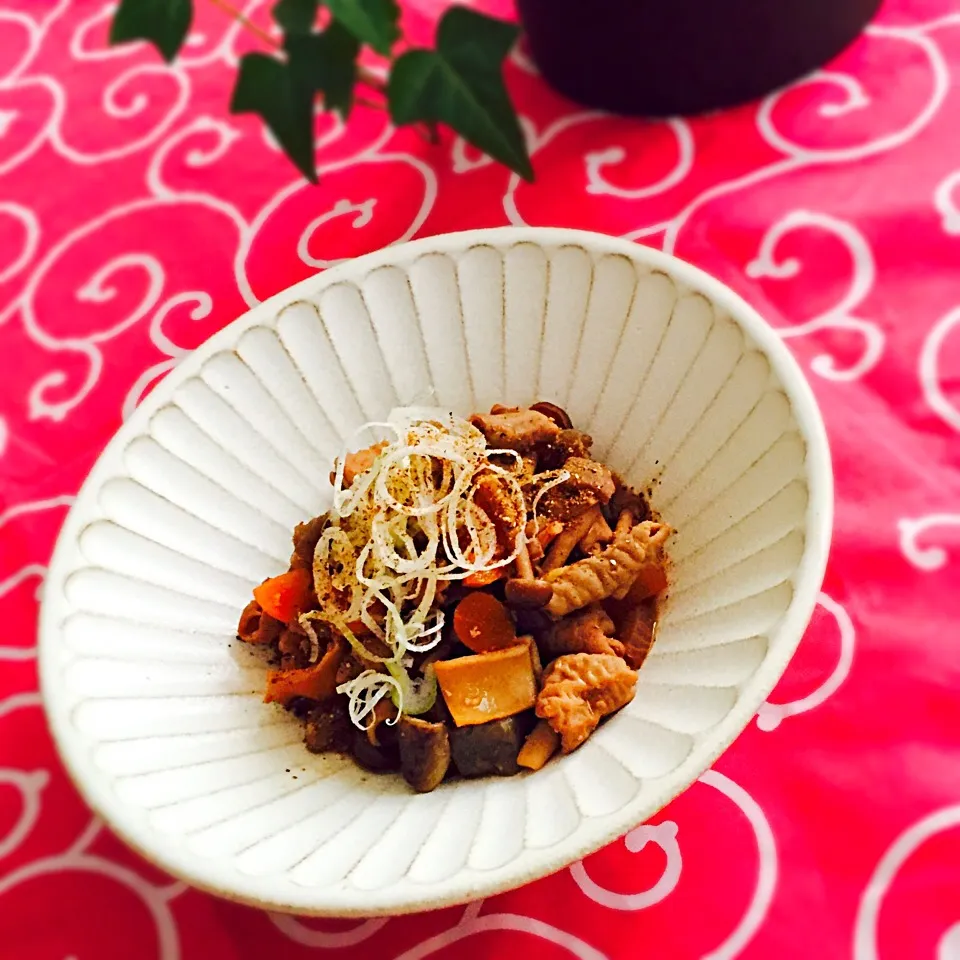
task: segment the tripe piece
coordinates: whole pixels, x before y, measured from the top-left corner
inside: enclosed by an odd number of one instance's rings
[[[614,542],[599,554],[551,571],[543,578],[554,585],[554,594],[546,609],[551,615],[559,618],[573,611],[610,596],[633,581],[641,567],[653,560],[672,531],[667,525],[649,520],[635,526],[627,537]]]

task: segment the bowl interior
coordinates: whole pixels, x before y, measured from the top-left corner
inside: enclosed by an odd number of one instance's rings
[[[744,726],[782,672],[809,616],[822,573],[829,527],[829,472],[819,418],[802,378],[777,340],[737,298],[690,267],[618,241],[550,231],[493,231],[417,242],[336,268],[267,302],[207,343],[150,396],[100,458],[65,526],[48,579],[42,624],[41,662],[44,696],[58,744],[84,795],[135,848],[198,886],[275,909],[347,915],[414,910],[467,899],[524,882],[575,859],[650,815],[695,778]],[[350,762],[306,753],[298,720],[261,701],[263,663],[232,636],[252,585],[286,567],[293,525],[327,507],[330,463],[348,437],[398,404],[434,403],[464,414],[501,402],[524,405],[537,399],[557,401],[595,440],[595,453],[644,491],[677,532],[671,544],[672,580],[656,647],[642,670],[635,700],[575,753],[530,776],[447,783],[430,795],[412,795],[398,778],[367,775]]]

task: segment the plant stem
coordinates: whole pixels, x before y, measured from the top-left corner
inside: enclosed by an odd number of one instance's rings
[[[209,0],[213,5],[218,7],[251,33],[269,45],[275,48],[280,48],[280,43],[268,33],[248,19],[245,15],[225,0]]]
[[[220,9],[253,35],[274,48],[279,49],[281,45],[279,41],[247,18],[243,13],[226,0],[209,0],[212,4]],[[385,91],[385,83],[377,74],[365,67],[357,66],[357,77],[358,81],[375,90],[381,92]]]
[[[385,83],[377,74],[365,67],[357,65],[357,77],[358,81],[375,90],[381,92],[385,92]]]

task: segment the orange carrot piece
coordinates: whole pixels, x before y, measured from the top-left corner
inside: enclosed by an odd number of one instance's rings
[[[253,592],[254,597],[264,611],[276,619],[288,624],[299,616],[308,606],[312,584],[311,574],[306,569],[294,569],[269,579],[260,584]]]
[[[478,571],[471,574],[462,581],[465,587],[472,588],[478,588],[487,586],[506,576],[508,568],[506,566],[488,570]],[[472,544],[467,546],[465,553],[465,558],[472,563],[476,558],[476,553]],[[505,556],[499,541],[491,559],[498,560]]]
[[[665,590],[668,584],[665,568],[658,564],[650,564],[641,568],[634,582],[627,593],[625,599],[632,602],[637,602],[658,594]]]
[[[454,630],[459,640],[470,649],[477,653],[500,649],[507,647],[517,642],[515,626],[505,606],[489,593],[475,592],[467,595],[457,606],[454,613]]]
[[[503,649],[435,663],[434,667],[442,695],[456,726],[469,726],[511,716],[528,709],[535,704],[537,691],[530,648],[531,639],[526,637],[522,641]]]
[[[542,526],[536,536],[544,552],[556,537],[563,531],[564,527],[562,522],[554,520]]]
[[[264,701],[286,704],[295,697],[305,697],[316,700],[322,700],[334,695],[336,687],[336,674],[347,649],[347,643],[343,638],[337,638],[317,663],[302,669],[282,670],[271,670],[268,674]]]
[[[557,750],[560,744],[560,737],[552,728],[546,720],[540,720],[534,729],[526,738],[517,758],[517,763],[521,766],[535,771],[541,769]]]
[[[344,487],[349,487],[358,476],[371,468],[376,459],[387,445],[385,440],[368,447],[357,451],[347,453],[344,462],[344,468],[343,483]],[[335,460],[334,469],[330,475],[330,483],[334,483],[337,465]]]
[[[507,566],[478,571],[470,575],[463,580],[464,587],[472,588],[479,588],[487,586],[505,577],[506,576]]]

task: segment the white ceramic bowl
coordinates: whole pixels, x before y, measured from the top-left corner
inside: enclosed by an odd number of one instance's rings
[[[582,857],[649,817],[696,779],[747,724],[783,672],[811,615],[828,556],[833,482],[824,430],[811,392],[781,340],[748,305],[719,282],[669,256],[606,236],[554,229],[496,229],[418,240],[342,264],[261,304],[204,344],[158,387],[120,430],[93,469],[64,525],[47,578],[41,622],[40,660],[44,703],[63,759],[87,801],[134,849],[199,888],[274,910],[337,915],[369,915],[426,909],[486,896],[542,876]],[[398,777],[366,775],[347,760],[307,754],[296,719],[262,702],[263,668],[232,636],[252,585],[286,567],[292,526],[327,508],[329,465],[345,435],[397,404],[436,401],[464,414],[501,401],[521,405],[539,398],[558,401],[596,441],[595,452],[640,488],[651,487],[653,504],[678,531],[672,545],[673,579],[655,650],[641,670],[636,698],[576,752],[531,775],[447,783],[429,795],[413,795]]]

